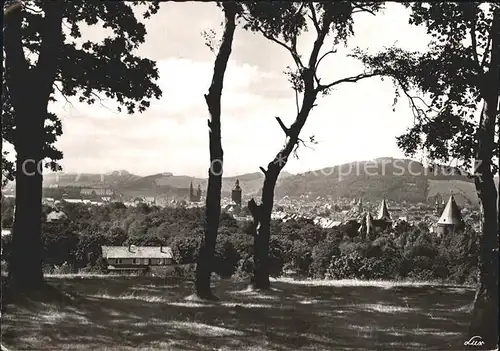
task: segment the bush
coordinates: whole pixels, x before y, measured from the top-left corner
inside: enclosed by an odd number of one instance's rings
[[[358,252],[353,252],[347,255],[343,254],[332,258],[331,262],[326,274],[327,278],[332,279],[347,279],[362,278],[360,270],[364,263],[363,258]]]
[[[194,264],[187,264],[183,265],[175,265],[171,274],[171,276],[177,278],[194,279],[195,277],[195,271],[196,265]]]
[[[339,227],[324,229],[317,226],[309,219],[296,219],[285,222],[272,221],[269,254],[269,270],[272,277],[281,276],[285,266],[304,277],[325,278],[393,279],[404,278],[431,280],[438,279],[456,283],[474,283],[476,279],[478,250],[478,235],[468,226],[462,234],[457,233],[440,239],[428,232],[426,225],[397,224],[392,237],[385,232],[378,232],[371,242],[360,238],[357,232],[358,224],[352,221]],[[181,264],[174,274],[184,277],[192,277],[203,233],[204,208],[161,208],[144,206],[124,208],[120,203],[101,207],[65,203],[63,210],[70,220],[60,225],[44,225],[42,234],[44,267],[44,272],[64,274],[68,269],[63,262],[75,263],[75,268],[94,273],[104,272],[106,268],[102,262],[101,245],[122,245],[153,246],[168,245],[172,248],[175,260]],[[212,270],[222,277],[234,276],[247,278],[253,271],[253,236],[247,234],[252,230],[252,222],[238,223],[231,214],[222,213]],[[10,237],[2,237],[3,259],[7,259],[10,252]]]
[[[284,258],[285,256],[285,251],[281,241],[276,239],[272,237],[270,241],[269,256],[269,273],[271,277],[278,277],[282,275],[285,262]]]
[[[330,241],[321,245],[315,246],[312,253],[312,262],[309,267],[309,275],[316,279],[320,279],[324,278],[330,264],[332,258],[340,256],[340,250],[337,246],[335,242]]]
[[[201,242],[201,236],[185,236],[175,238],[172,243],[172,248],[174,260],[179,264],[188,264],[195,263],[197,258],[198,253]]]
[[[344,242],[339,245],[339,248],[342,255],[348,255],[356,253],[360,256],[365,258],[371,245],[370,243],[362,242]]]
[[[365,258],[362,265],[360,269],[360,275],[362,279],[381,279],[388,280],[397,279],[399,276],[399,271],[400,263],[397,259],[389,257],[385,257],[381,259],[373,257],[369,258]]]
[[[89,264],[85,267],[81,268],[78,272],[84,274],[100,274],[107,273],[107,264],[105,259],[101,257],[100,257],[96,260],[95,264]]]
[[[240,259],[239,263],[238,261],[238,266],[234,276],[238,279],[248,279],[251,275],[253,273],[254,267],[254,262],[253,257],[247,257],[249,258]]]
[[[417,256],[412,258],[411,263],[411,268],[408,273],[407,277],[413,280],[417,280],[430,281],[437,279],[437,277],[433,270],[435,268],[433,260],[427,256]]]
[[[229,278],[236,272],[240,258],[240,256],[238,252],[228,236],[219,236],[216,247],[215,258],[215,263],[214,272],[218,274],[222,278]]]

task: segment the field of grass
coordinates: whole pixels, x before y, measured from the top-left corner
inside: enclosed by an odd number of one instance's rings
[[[460,350],[467,339],[468,308],[473,298],[474,291],[470,287],[378,282],[340,281],[334,282],[297,282],[282,280],[272,282],[273,290],[265,294],[247,290],[245,283],[218,281],[214,290],[221,300],[213,303],[201,302],[188,297],[193,291],[192,282],[171,278],[144,277],[68,276],[46,278],[53,290],[51,294],[38,294],[37,299],[18,296],[8,304],[2,314],[2,343],[12,350],[236,350],[407,350],[411,349],[430,350]]]

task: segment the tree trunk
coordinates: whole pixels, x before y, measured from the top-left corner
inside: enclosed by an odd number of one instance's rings
[[[305,88],[303,102],[300,110],[295,121],[290,128],[286,128],[279,117],[277,117],[278,122],[288,138],[284,147],[268,165],[267,170],[261,169],[265,175],[262,191],[261,204],[257,206],[253,198],[248,205],[254,219],[254,271],[250,283],[254,289],[262,290],[266,290],[270,288],[269,275],[269,256],[270,230],[271,216],[274,203],[274,191],[280,172],[284,168],[289,157],[299,141],[299,135],[315,102],[317,94],[313,87],[313,81],[312,70],[307,70],[304,74]]]
[[[210,278],[214,265],[214,255],[218,231],[221,208],[221,195],[223,164],[223,152],[221,140],[221,98],[224,76],[231,51],[235,28],[236,5],[233,3],[224,3],[223,7],[225,14],[225,20],[224,31],[221,45],[215,61],[213,76],[209,92],[205,97],[210,115],[210,120],[208,121],[209,131],[210,165],[206,200],[204,235],[197,259],[195,289],[198,297],[206,299],[210,299],[214,298],[210,285]]]
[[[251,280],[251,285],[256,289],[264,290],[270,288],[269,275],[269,249],[271,216],[274,202],[274,192],[279,174],[284,165],[281,168],[279,164],[273,162],[269,164],[268,169],[265,175],[264,183],[262,191],[262,202],[258,209],[258,214],[254,214],[254,220],[256,227],[256,232],[254,236],[254,271]]]
[[[13,229],[11,260],[9,266],[9,279],[13,286],[21,290],[28,290],[40,286],[43,282],[41,248],[41,233],[42,191],[42,159],[43,135],[44,131],[43,126],[46,110],[28,108],[34,104],[25,108],[16,108],[16,132],[24,137],[18,137],[15,145],[17,154],[16,167],[15,204],[15,215]]]
[[[500,51],[499,35],[500,25],[500,14],[497,9],[494,14],[491,31],[494,33],[492,41],[490,68],[485,80],[487,84],[483,88],[482,92],[484,103],[478,131],[478,144],[476,162],[475,186],[481,203],[483,212],[482,225],[482,232],[480,238],[480,253],[478,263],[478,283],[474,300],[472,316],[469,332],[469,337],[478,336],[482,338],[485,349],[495,349],[498,344],[498,225],[497,192],[492,171],[492,162],[494,154],[495,140],[495,128],[498,110],[499,77]]]
[[[480,238],[480,251],[478,261],[478,283],[474,300],[473,308],[472,319],[469,331],[470,337],[479,336],[484,340],[486,349],[495,349],[498,342],[498,223],[497,200],[497,191],[495,186],[493,173],[491,171],[491,158],[486,159],[478,158],[486,165],[478,167],[478,173],[475,179],[476,188],[481,204],[483,213],[482,220],[482,230]],[[488,111],[486,105],[483,113]],[[493,131],[490,135],[494,135]]]
[[[22,12],[20,6],[10,13],[4,28],[5,70],[7,85],[15,113],[15,136],[14,145],[17,153],[16,172],[15,216],[13,230],[11,259],[9,263],[9,280],[17,290],[31,290],[43,285],[41,245],[41,232],[43,149],[45,142],[44,125],[47,114],[47,108],[58,66],[57,57],[63,41],[61,26],[64,7],[57,3],[43,3],[45,15],[40,34],[42,42],[36,67],[30,67],[25,57],[21,32]]]

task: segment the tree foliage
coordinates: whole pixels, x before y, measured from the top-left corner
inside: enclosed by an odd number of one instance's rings
[[[63,30],[51,39],[44,35],[52,18],[47,15],[57,10],[37,1],[23,1],[20,18],[10,17],[5,21],[4,27],[13,25],[13,21],[22,21],[18,38],[13,38],[21,43],[24,53],[23,61],[14,63],[24,68],[24,73],[36,80],[36,75],[46,69],[43,65],[50,59],[58,64],[49,100],[56,103],[54,92],[59,91],[61,100],[76,97],[81,102],[92,104],[102,101],[103,97],[114,99],[130,113],[143,111],[150,105],[150,99],[161,97],[161,91],[154,81],[159,77],[154,61],[136,56],[135,51],[145,40],[146,32],[144,24],[137,20],[133,8],[139,5],[145,8],[144,17],[147,18],[158,11],[159,6],[158,2],[137,2],[133,3],[88,1],[61,1],[56,4],[62,12],[58,20]],[[45,119],[43,157],[49,160],[45,165],[55,171],[61,169],[57,162],[64,154],[53,145],[62,132],[62,126],[59,117],[52,113],[47,112]],[[7,70],[3,80],[2,93],[2,140],[16,146],[18,138],[24,138],[16,132],[14,106],[7,81],[9,74]],[[82,34],[84,27],[95,25],[110,29],[113,33],[101,43],[83,41]],[[6,159],[7,155],[4,151],[2,173],[4,181],[13,180],[15,173],[14,164]],[[60,40],[60,51],[48,53],[46,47],[49,40]]]
[[[498,103],[500,91],[500,6],[495,3],[488,4],[459,2],[434,3],[413,3],[407,6],[411,8],[410,24],[423,25],[433,38],[427,53],[410,53],[393,47],[377,55],[368,55],[358,52],[357,56],[362,58],[367,66],[384,72],[391,77],[409,98],[416,119],[415,124],[408,132],[398,138],[398,145],[410,156],[423,149],[432,159],[445,162],[456,161],[469,169],[473,166],[472,174],[483,213],[482,220],[482,231],[480,239],[479,276],[469,332],[470,336],[481,334],[485,341],[485,347],[493,348],[498,346],[498,320],[495,312],[498,308],[498,211],[500,204],[493,178],[498,169],[493,159],[499,155],[499,127]],[[424,98],[410,96],[410,88],[425,94]],[[475,114],[481,101],[482,105],[478,122]],[[420,245],[421,251],[429,253],[425,245]],[[429,270],[429,265],[424,269]]]
[[[492,35],[491,30],[493,11],[499,5],[461,2],[448,2],[446,3],[414,3],[405,6],[411,8],[410,24],[425,26],[427,32],[432,38],[427,53],[413,52],[394,47],[389,48],[375,55],[370,55],[359,50],[353,55],[363,60],[366,66],[379,70],[393,79],[397,88],[395,103],[402,93],[407,97],[415,117],[415,123],[406,133],[398,137],[398,146],[404,150],[408,156],[413,156],[422,149],[431,160],[448,163],[454,161],[466,168],[470,168],[477,149],[477,115],[478,105],[489,85],[486,76],[490,68]],[[498,153],[498,144],[493,152]]]
[[[53,157],[48,165],[57,168],[56,161],[63,155],[53,147],[53,143],[62,132],[60,120],[48,111],[49,103],[55,99],[55,90],[59,91],[63,99],[73,96],[81,102],[92,104],[102,99],[101,95],[116,100],[119,106],[124,106],[129,114],[143,111],[150,105],[150,99],[161,97],[161,91],[154,81],[159,77],[154,61],[137,56],[135,51],[145,39],[146,32],[144,24],[138,21],[132,8],[140,3],[88,1],[51,1],[47,2],[25,1],[6,18],[3,31],[4,37],[5,98],[1,108],[12,116],[3,131],[13,143],[16,153],[16,214],[14,222],[13,250],[9,264],[9,279],[16,288],[27,290],[41,286],[43,282],[40,221],[42,190],[42,176],[40,166],[44,158]],[[100,43],[82,40],[83,25],[99,25],[112,33]],[[144,18],[158,11],[158,2],[147,3]]]

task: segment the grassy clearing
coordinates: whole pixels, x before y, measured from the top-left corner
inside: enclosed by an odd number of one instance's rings
[[[51,298],[17,298],[16,302],[8,305],[2,317],[2,342],[12,350],[212,350],[287,350],[291,349],[316,350],[458,350],[462,349],[469,317],[466,306],[473,300],[473,288],[460,286],[440,286],[430,283],[409,283],[342,281],[329,282],[311,281],[295,282],[284,280],[273,281],[273,289],[265,294],[246,289],[245,283],[218,281],[214,292],[221,298],[221,302],[205,302],[187,298],[193,291],[192,282],[173,278],[74,275],[46,277],[55,292]]]

